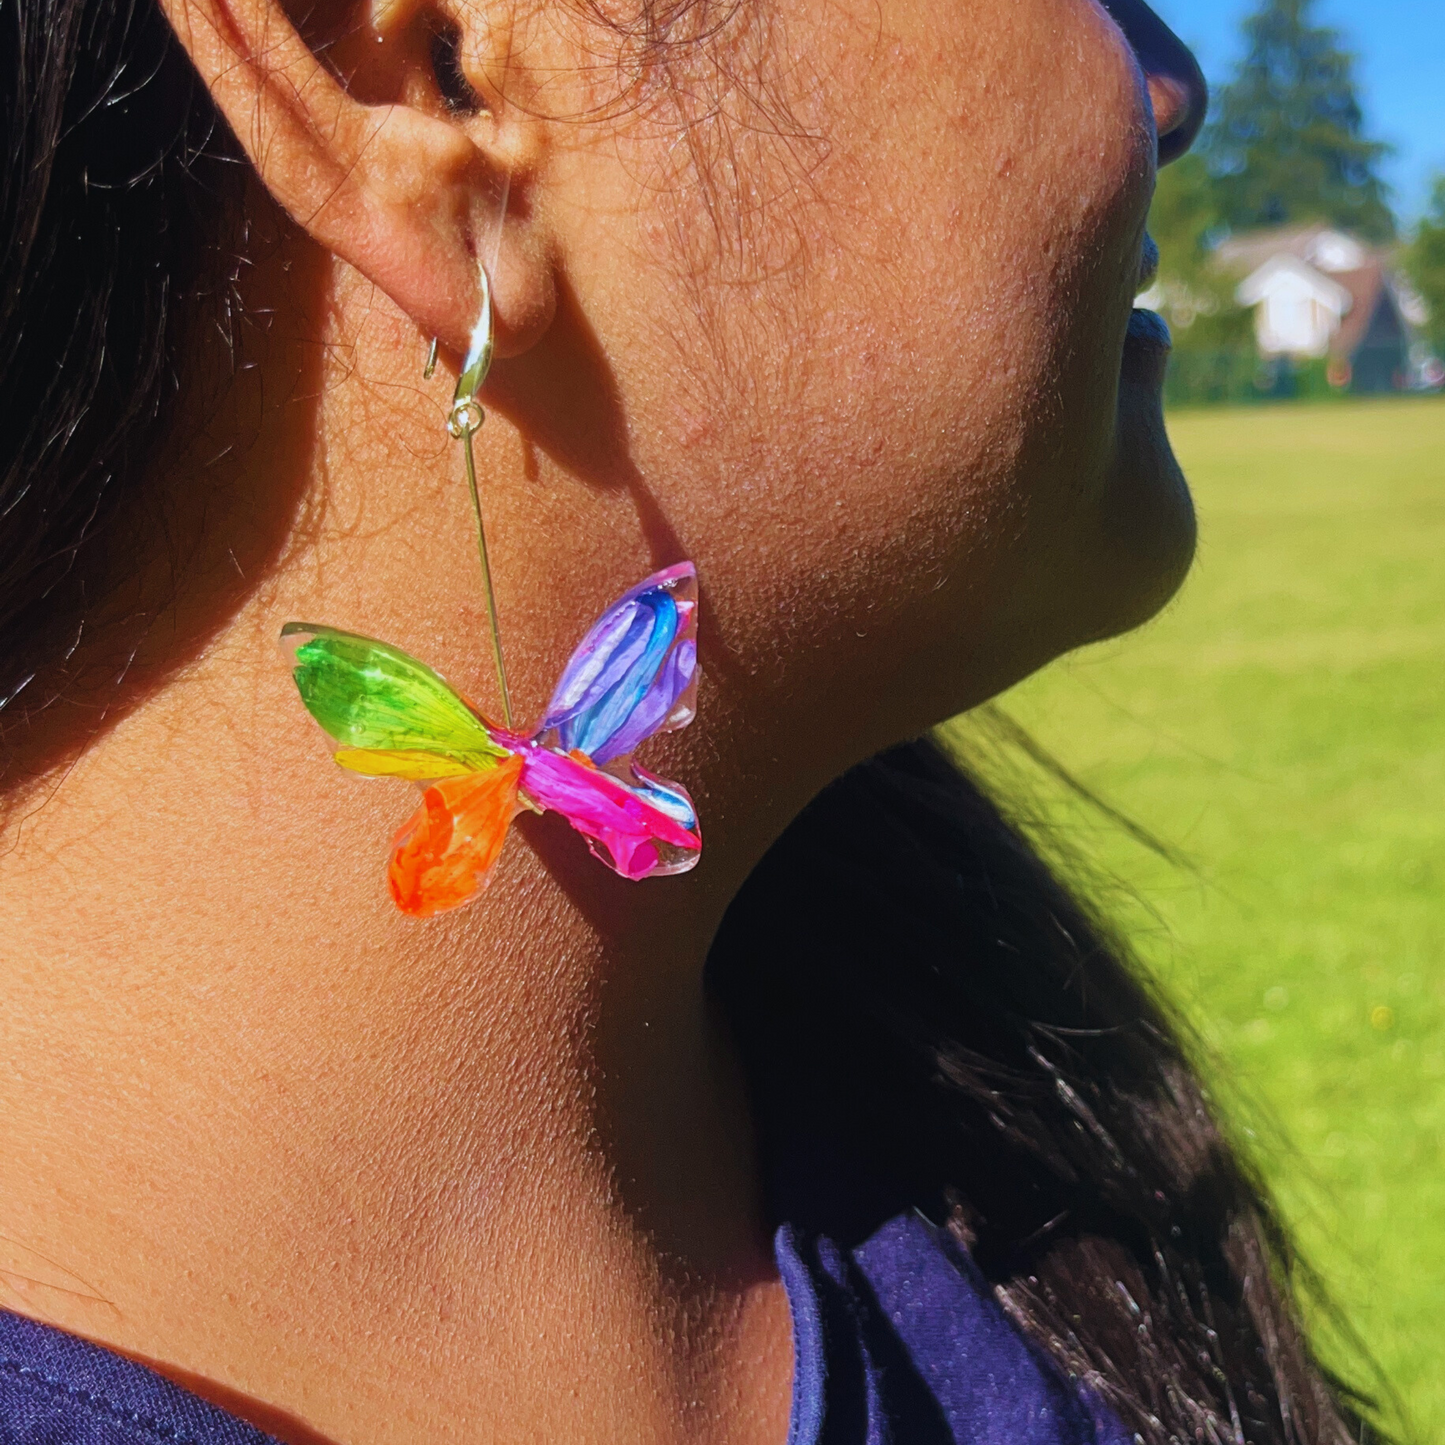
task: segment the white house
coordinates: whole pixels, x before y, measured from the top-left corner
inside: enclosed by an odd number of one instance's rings
[[[1246,233],[1225,240],[1216,251],[1216,263],[1242,277],[1234,293],[1239,304],[1253,309],[1258,351],[1265,357],[1328,358],[1331,381],[1358,391],[1385,391],[1405,385],[1410,365],[1410,326],[1417,323],[1421,305],[1394,270],[1389,253],[1374,248],[1347,233],[1322,223]]]
[[[1254,309],[1256,340],[1262,356],[1325,357],[1354,301],[1350,291],[1308,263],[1287,253],[1276,254],[1247,276],[1234,291],[1237,303]]]

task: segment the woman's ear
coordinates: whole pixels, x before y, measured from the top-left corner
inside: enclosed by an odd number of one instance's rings
[[[417,0],[395,0],[349,9],[337,35],[327,37],[325,65],[297,31],[280,0],[161,0],[171,24],[272,195],[313,238],[357,269],[395,301],[426,334],[463,353],[480,306],[479,252],[495,238],[509,194],[522,202],[509,216],[491,274],[498,352],[504,356],[525,350],[545,332],[556,305],[550,250],[526,191],[535,181],[541,122],[505,112],[500,96],[486,93],[485,58],[472,46],[460,20],[479,17],[481,6],[464,6],[453,19],[439,4],[427,9]],[[484,32],[491,47],[506,39],[491,27]]]

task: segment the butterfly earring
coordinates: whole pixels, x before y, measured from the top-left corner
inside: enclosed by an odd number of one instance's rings
[[[615,601],[591,627],[564,669],[541,722],[531,732],[514,728],[471,441],[485,417],[477,396],[492,361],[493,329],[489,280],[481,268],[482,308],[447,417],[448,432],[461,444],[474,521],[503,724],[494,723],[431,668],[385,642],[307,622],[285,623],[280,637],[303,703],[338,747],[333,760],[355,774],[413,780],[423,788],[422,804],[395,837],[386,880],[399,910],[420,918],[464,905],[485,886],[515,816],[525,809],[558,812],[587,839],[592,853],[629,880],[679,873],[696,866],[702,845],[696,813],[685,788],[644,771],[631,753],[653,735],[687,726],[695,714],[697,588],[694,564],[686,561],[656,572]]]

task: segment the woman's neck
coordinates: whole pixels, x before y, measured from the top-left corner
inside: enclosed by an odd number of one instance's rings
[[[389,838],[417,803],[405,784],[357,780],[332,766],[275,650],[279,624],[294,617],[376,632],[460,677],[487,677],[484,634],[453,578],[474,598],[472,542],[451,454],[416,442],[438,408],[428,400],[378,429],[365,384],[318,385],[309,345],[273,357],[258,431],[234,477],[224,529],[214,499],[169,633],[193,660],[154,674],[69,769],[53,772],[9,811],[0,875],[0,1104],[8,1145],[0,1161],[0,1303],[136,1355],[255,1417],[272,1432],[364,1444],[442,1439],[781,1440],[788,1406],[789,1320],[761,1221],[743,1085],[703,997],[702,964],[722,908],[797,797],[756,802],[757,778],[716,712],[662,751],[700,797],[708,855],[694,875],[635,886],[609,874],[557,817],[519,819],[487,893],[468,911],[418,924],[393,910],[382,880]],[[503,520],[499,562],[522,703],[540,702],[585,620],[547,603],[555,559],[507,540],[507,439],[493,428],[488,494]]]
[[[510,841],[491,890],[467,913],[420,925],[394,913],[381,881],[386,838],[412,804],[400,786],[357,783],[331,768],[319,746],[300,768],[258,750],[284,698],[233,659],[231,639],[100,740],[23,828],[23,845],[4,857],[0,1110],[7,1122],[0,1277],[11,1307],[287,1411],[330,1438],[367,1444],[438,1437],[702,1440],[722,1421],[764,1440],[786,1406],[786,1318],[761,1228],[743,1088],[705,1005],[700,970],[718,906],[702,879],[639,887],[606,875],[558,819],[535,820]],[[204,715],[212,747],[193,744]]]

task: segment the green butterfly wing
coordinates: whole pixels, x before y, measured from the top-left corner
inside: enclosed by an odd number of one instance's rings
[[[281,645],[292,659],[293,675],[303,703],[340,748],[335,755],[337,763],[363,774],[396,776],[426,780],[491,769],[511,753],[495,741],[476,711],[431,668],[384,642],[322,626],[292,621],[282,628]]]

